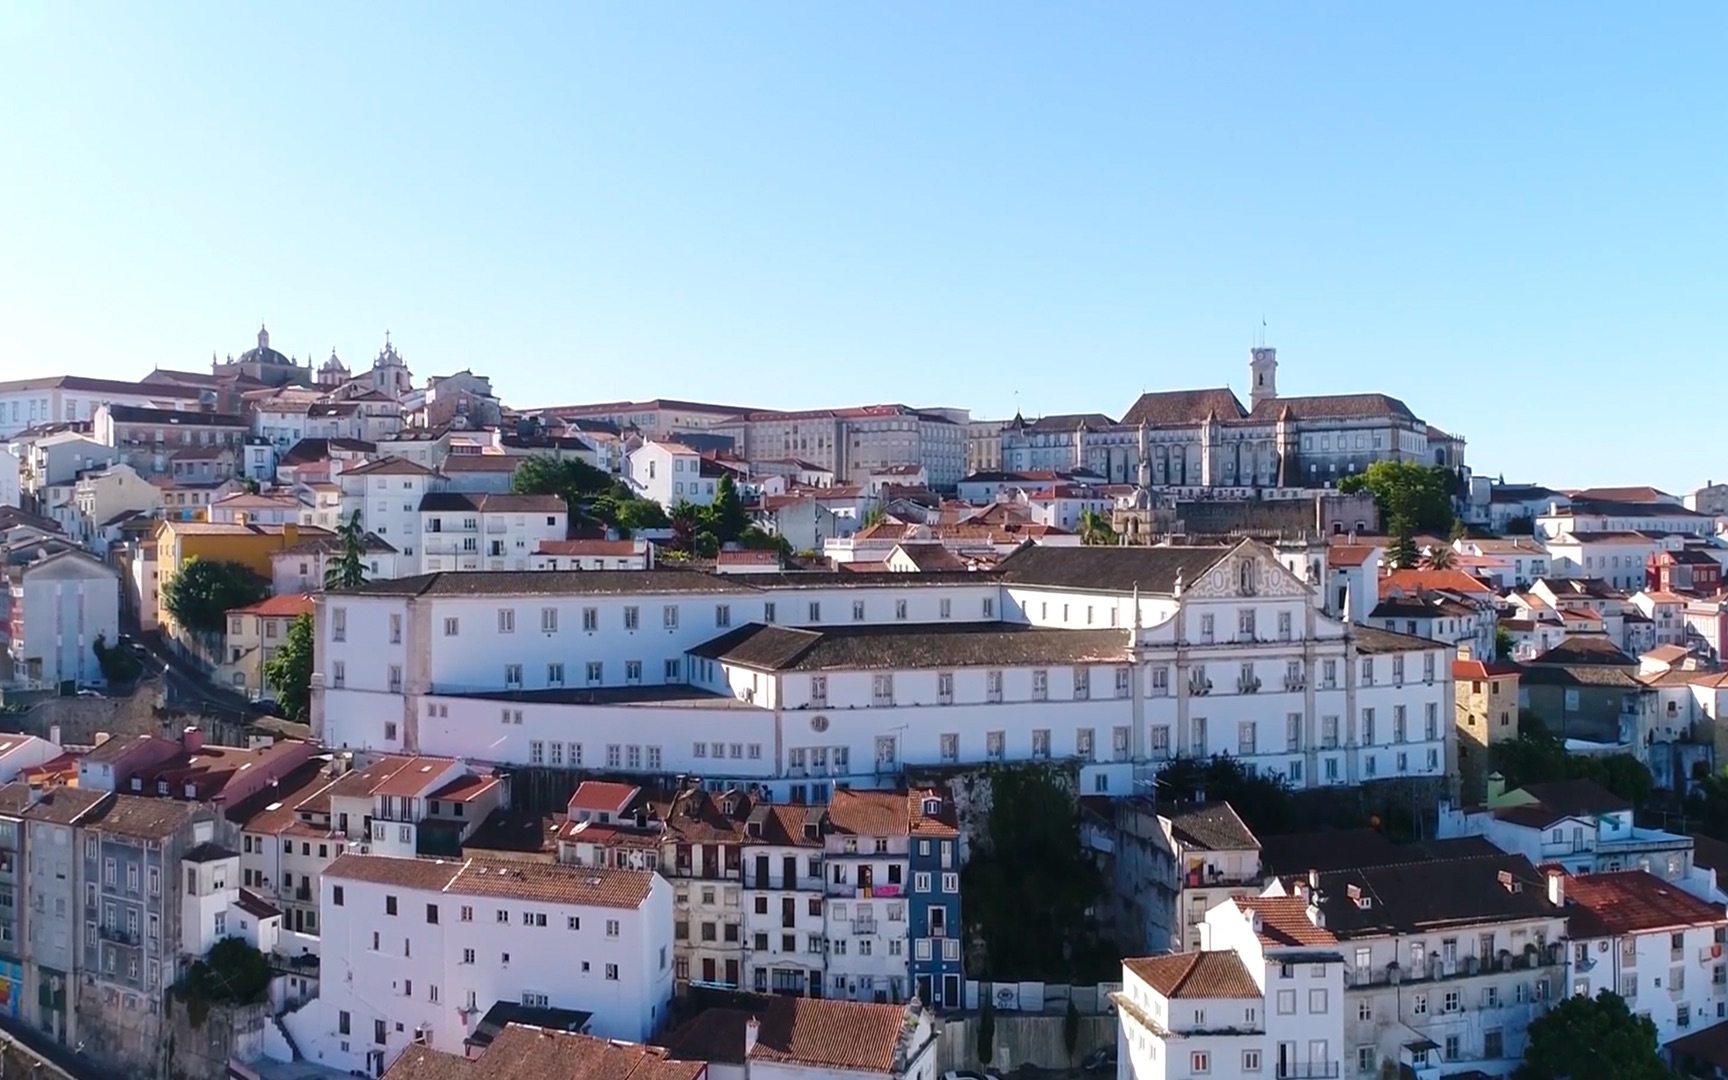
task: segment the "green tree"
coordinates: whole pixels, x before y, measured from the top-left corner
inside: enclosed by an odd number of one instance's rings
[[[1088,509],[1081,514],[1078,531],[1083,545],[1094,546],[1111,546],[1117,544],[1117,536],[1109,520],[1095,510]]]
[[[737,541],[751,523],[730,472],[721,477],[717,485],[715,497],[708,516],[711,530],[722,544]]]
[[[981,989],[981,1005],[976,1040],[975,1054],[980,1064],[987,1067],[992,1063],[994,1052],[995,1022],[994,1010],[990,997],[990,993],[987,983]]]
[[[612,496],[605,506],[614,513],[620,502],[634,498],[628,488],[619,484],[607,473],[579,459],[563,459],[547,455],[533,455],[523,459],[512,476],[512,492],[519,494],[551,494],[564,499],[571,522],[591,522],[614,526],[617,522],[602,519],[599,513],[602,496]]]
[[[221,1002],[248,1004],[262,1000],[266,994],[271,977],[270,965],[264,955],[237,936],[229,936],[214,944],[204,958],[194,962],[188,972],[183,990],[188,998],[206,1003]]]
[[[1413,538],[1413,531],[1407,518],[1393,518],[1390,528],[1393,539],[1387,550],[1386,560],[1391,567],[1399,569],[1415,568],[1419,561],[1419,553]]]
[[[1661,1058],[1655,1025],[1649,1018],[1632,1013],[1619,995],[1604,989],[1593,999],[1582,996],[1568,997],[1529,1023],[1524,1062],[1516,1072],[1517,1080],[1661,1080],[1672,1075]]]
[[[1530,784],[1576,779],[1591,780],[1636,806],[1647,801],[1654,787],[1653,777],[1647,767],[1629,754],[1590,756],[1568,754],[1562,740],[1550,732],[1537,717],[1527,712],[1521,714],[1518,737],[1491,744],[1489,757],[1491,769],[1504,776],[1508,791]]]
[[[104,679],[110,682],[129,682],[141,675],[142,667],[138,660],[128,650],[109,647],[104,634],[98,634],[93,643],[93,651]]]
[[[1495,659],[1499,661],[1511,661],[1515,650],[1515,642],[1509,630],[1502,626],[1496,625],[1494,644]]]
[[[162,586],[163,606],[182,627],[201,634],[219,634],[224,630],[226,611],[257,602],[269,593],[267,584],[246,567],[238,563],[207,560],[194,556],[183,563]]]
[[[1449,535],[1455,521],[1452,500],[1459,481],[1455,473],[1443,466],[1427,466],[1408,461],[1385,461],[1372,463],[1364,472],[1345,477],[1337,484],[1340,491],[1346,493],[1366,492],[1372,496],[1383,522],[1404,521],[1411,532]]]
[[[311,677],[314,669],[314,628],[312,614],[304,614],[297,617],[290,625],[283,644],[265,665],[264,676],[274,692],[283,715],[292,720],[305,721],[309,714]]]
[[[1120,964],[1103,963],[1097,921],[1086,912],[1102,901],[1103,881],[1080,842],[1078,809],[1072,793],[1051,768],[1026,764],[991,768],[987,774],[992,796],[986,824],[989,842],[977,844],[962,873],[962,909],[970,937],[983,943],[985,962],[980,977],[1012,973],[1018,978],[1082,982],[1102,976],[1108,967]]]
[[[348,521],[339,527],[338,532],[341,547],[338,556],[327,564],[324,579],[325,589],[347,589],[356,588],[366,583],[366,569],[364,558],[366,547],[366,534],[362,524],[362,511],[356,508]]]
[[[881,504],[877,503],[866,512],[860,522],[861,530],[882,522],[886,521],[887,515]]]
[[[1432,547],[1423,559],[1424,566],[1432,570],[1442,570],[1452,568],[1455,564],[1455,552],[1451,547]]]

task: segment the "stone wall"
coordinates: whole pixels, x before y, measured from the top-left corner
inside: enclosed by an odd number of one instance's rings
[[[997,1013],[995,1017],[994,1054],[990,1066],[992,1072],[1004,1073],[1028,1065],[1043,1069],[1064,1070],[1077,1067],[1089,1053],[1100,1047],[1117,1045],[1117,1021],[1114,1015],[1081,1017],[1075,1052],[1070,1058],[1064,1043],[1063,1032],[1065,1017],[1061,1015],[1022,1016]],[[977,1047],[978,1015],[946,1017],[939,1021],[938,1072],[978,1068]]]
[[[163,1052],[165,1072],[151,1071],[145,1075],[163,1075],[168,1080],[225,1080],[229,1059],[256,1060],[262,1052],[270,1016],[268,1003],[245,1005],[186,1003],[171,993],[166,1004],[169,1012]]]
[[[83,746],[94,744],[100,734],[117,737],[145,734],[165,734],[175,738],[186,726],[198,726],[204,733],[206,742],[215,745],[245,745],[246,725],[229,720],[165,707],[162,680],[156,679],[142,681],[134,693],[124,697],[48,697],[33,703],[25,711],[0,717],[3,728],[50,738],[57,729],[62,745]]]

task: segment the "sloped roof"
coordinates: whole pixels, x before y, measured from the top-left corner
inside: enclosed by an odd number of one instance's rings
[[[748,1008],[719,1008],[706,1010],[665,1037],[667,1051],[675,1058],[741,1065],[745,1058],[811,1067],[817,1069],[891,1073],[907,1015],[907,1006],[820,999],[775,996],[754,999]],[[756,1045],[745,1055],[746,1026],[753,1016],[759,1023]]]
[[[1056,630],[1001,623],[883,624],[807,629],[750,623],[690,650],[693,655],[746,667],[780,671],[868,670],[915,668],[1049,664],[1057,666],[1083,662],[1112,663],[1127,658],[1127,636],[1124,630]]]
[[[1258,999],[1263,995],[1260,988],[1235,951],[1200,951],[1123,960],[1124,966],[1165,997],[1171,999]]]
[[[1178,579],[1193,583],[1234,549],[1232,545],[1153,547],[1069,546],[1032,545],[1020,548],[1001,562],[998,568],[1007,583],[1012,584],[1106,591],[1118,591],[1137,587],[1146,594],[1171,595]]]
[[[1142,394],[1124,415],[1121,422],[1125,426],[1171,427],[1197,424],[1212,414],[1222,421],[1244,418],[1248,413],[1233,392],[1227,388],[1220,387],[1211,389],[1163,391]]]
[[[1570,932],[1573,938],[1596,938],[1728,923],[1728,916],[1721,907],[1704,902],[1686,891],[1641,869],[1569,877],[1565,884]]]
[[[1217,801],[1175,809],[1168,815],[1173,835],[1188,848],[1209,851],[1226,851],[1259,850],[1260,842],[1228,802]]]

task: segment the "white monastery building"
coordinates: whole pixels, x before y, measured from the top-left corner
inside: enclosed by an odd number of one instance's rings
[[[822,802],[835,784],[892,787],[903,767],[1078,759],[1085,792],[1127,794],[1139,772],[1177,755],[1229,754],[1302,787],[1351,784],[1388,777],[1444,777],[1454,708],[1450,645],[1330,618],[1315,590],[1257,541],[1230,545],[1141,548],[1027,547],[990,572],[721,575],[681,570],[434,574],[372,583],[321,600],[312,713],[315,730],[333,748],[431,754],[489,763],[686,774],[763,789],[776,797]]]

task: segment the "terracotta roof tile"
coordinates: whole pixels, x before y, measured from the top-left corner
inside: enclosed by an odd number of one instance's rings
[[[327,879],[357,881],[468,896],[504,897],[544,902],[631,909],[640,907],[651,891],[655,875],[650,872],[519,862],[494,862],[398,858],[373,855],[343,854],[323,872]]]
[[[1166,998],[1215,999],[1259,999],[1263,993],[1236,952],[1204,951],[1123,960],[1124,966]]]
[[[1728,916],[1721,907],[1707,903],[1643,870],[1583,875],[1566,880],[1565,887],[1570,931],[1573,938],[1606,937],[1695,926],[1728,924]]]
[[[1279,947],[1313,947],[1337,944],[1336,936],[1309,918],[1307,901],[1299,896],[1247,898],[1234,901],[1246,912],[1259,918],[1259,937],[1264,945]]]
[[[907,1015],[906,1006],[805,998],[777,997],[756,999],[748,1008],[708,1009],[668,1035],[664,1043],[676,1058],[735,1064],[743,1064],[746,1025],[753,1016],[759,1020],[758,1040],[748,1056],[753,1060],[808,1066],[819,1069],[891,1073]]]
[[[313,609],[313,597],[308,594],[285,594],[270,597],[253,604],[229,610],[228,615],[250,615],[262,617],[274,617],[289,618],[311,613]]]
[[[539,1080],[699,1080],[705,1073],[705,1063],[673,1061],[659,1048],[601,1039],[580,1034],[512,1023],[505,1026],[475,1060],[413,1044],[401,1054],[385,1075],[389,1080],[521,1080],[530,1076]]]

